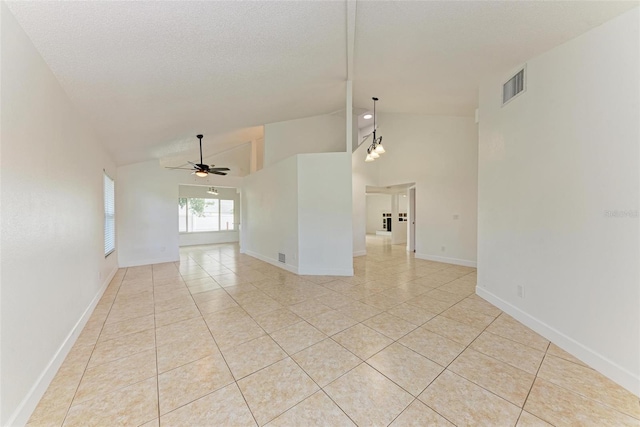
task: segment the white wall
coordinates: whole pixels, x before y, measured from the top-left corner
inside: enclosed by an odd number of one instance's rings
[[[235,242],[239,242],[239,233],[237,228],[240,222],[240,197],[238,189],[234,188],[215,187],[219,194],[218,196],[207,193],[209,186],[179,185],[178,197],[183,198],[206,198],[213,199],[234,200],[234,222],[236,225],[236,230],[232,231],[217,231],[207,232],[179,233],[179,246],[185,246],[224,243]]]
[[[264,138],[259,138],[261,139],[256,140],[256,170],[261,170],[264,166]]]
[[[294,155],[278,163],[262,169],[244,178],[241,195],[241,212],[242,218],[241,251],[255,257],[281,266],[293,272],[297,272],[298,264],[298,164],[297,159]],[[278,252],[286,255],[286,264],[278,263]]]
[[[407,244],[407,222],[403,221],[399,221],[401,213],[406,213],[406,199],[400,194],[392,194],[392,216],[393,220],[392,227],[392,234],[391,243],[395,245],[400,244]]]
[[[366,186],[378,186],[379,162],[372,162],[368,163],[364,162],[366,154],[366,144],[363,144],[355,150],[352,156],[352,215],[353,237],[353,256],[362,256],[366,254],[367,215]]]
[[[454,117],[388,113],[378,115],[379,135],[383,136],[386,153],[373,163],[379,166],[379,186],[386,186],[416,182],[416,257],[464,265],[476,266],[477,225],[477,127],[472,117]]]
[[[320,154],[305,154],[296,156],[298,161],[298,203],[299,273],[317,275],[338,275],[349,276],[353,275],[352,218],[351,165],[351,153],[322,153]]]
[[[179,259],[178,218],[178,186],[174,184],[173,176],[177,171],[168,171],[164,172],[160,169],[157,160],[118,167],[118,180],[116,184],[116,213],[118,244],[119,251],[118,258],[121,267],[176,261]]]
[[[264,129],[264,167],[272,165],[292,155],[304,153],[344,152],[346,148],[345,142],[346,122],[343,111],[338,113],[316,116],[281,122],[266,124]]]
[[[351,176],[350,163],[351,156],[347,153],[318,153],[296,155],[261,170],[245,178],[241,195],[242,205],[241,209],[242,215],[241,251],[296,273],[314,275],[352,275],[352,235],[351,212],[352,205],[349,181]],[[278,263],[278,253],[286,254],[286,264]]]
[[[406,191],[405,193],[398,194],[399,212],[402,213],[408,213],[408,199]]]
[[[170,170],[160,167],[158,161],[147,161],[118,167],[118,179],[116,183],[116,226],[118,242],[118,262],[121,267],[177,261],[179,257],[178,211],[177,207],[179,184],[230,187],[241,187],[242,178],[230,176],[210,176],[203,178],[196,177],[187,171],[179,170]]]
[[[640,87],[639,82],[639,8],[635,9],[527,62],[527,91],[501,108],[501,85],[510,75],[511,69],[486,81],[480,87],[480,107],[478,293],[567,350],[635,393],[640,395],[640,292],[638,224],[639,194]],[[632,214],[619,217],[608,217],[606,211],[624,211]],[[525,298],[517,297],[517,285],[525,286]]]
[[[383,226],[383,220],[382,213],[391,213],[391,194],[368,194],[366,197],[366,234],[374,234],[378,231],[386,230]]]
[[[1,425],[24,425],[85,323],[92,309],[117,268],[115,252],[105,259],[104,244],[103,168],[114,178],[116,168],[91,129],[72,105],[56,79],[6,7],[1,1],[1,111],[1,247],[2,283],[0,370],[1,403]]]

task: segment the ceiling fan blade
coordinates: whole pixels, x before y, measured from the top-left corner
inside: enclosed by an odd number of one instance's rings
[[[216,168],[210,168],[209,170],[213,172],[214,171],[230,171],[230,169],[225,167],[220,167]]]
[[[193,168],[189,168],[173,167],[166,167],[164,168],[173,170],[175,169],[182,170],[188,170],[193,171]]]
[[[188,161],[186,162],[192,165],[192,166],[196,167],[198,166],[194,163],[190,161]]]
[[[228,174],[224,172],[215,171],[211,171],[212,174],[220,175],[224,176]]]

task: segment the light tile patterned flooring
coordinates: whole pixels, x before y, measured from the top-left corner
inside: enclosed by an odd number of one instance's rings
[[[639,399],[474,294],[476,279],[475,269],[414,259],[401,248],[388,245],[384,239],[369,237],[367,257],[354,258],[355,277],[307,277],[295,275],[240,253],[236,245],[230,244],[183,248],[180,262],[119,270],[29,422],[33,426],[159,426],[328,426],[437,425],[539,426],[556,425],[613,426],[640,425]]]

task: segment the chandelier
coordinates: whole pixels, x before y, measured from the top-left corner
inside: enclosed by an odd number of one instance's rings
[[[367,149],[367,155],[364,162],[371,162],[380,157],[380,154],[386,153],[382,143],[382,136],[376,137],[376,103],[379,99],[373,96],[374,106],[374,111],[373,116],[374,120],[373,135],[373,141],[371,145]]]

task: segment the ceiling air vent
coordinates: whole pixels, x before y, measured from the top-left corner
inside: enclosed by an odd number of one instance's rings
[[[503,106],[507,103],[512,99],[525,90],[525,69],[523,68],[509,80],[503,85]]]
[[[278,253],[278,261],[284,263],[286,262],[286,259],[285,254],[282,253]]]

